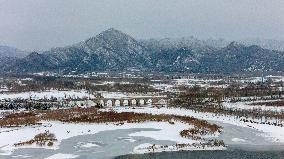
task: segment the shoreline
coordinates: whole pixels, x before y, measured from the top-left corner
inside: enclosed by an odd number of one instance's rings
[[[155,153],[147,154],[133,154],[118,156],[113,159],[147,159],[151,158],[160,159],[173,159],[171,158],[180,159],[194,158],[199,159],[217,159],[215,158],[222,159],[229,159],[227,158],[234,159],[240,159],[238,158],[247,159],[268,159],[266,158],[273,159],[280,159],[284,158],[284,150],[282,151],[247,151],[235,149],[230,149],[226,150],[214,150],[194,151],[188,151],[168,152]]]

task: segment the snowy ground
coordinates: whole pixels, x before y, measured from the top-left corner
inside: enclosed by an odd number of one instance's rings
[[[266,111],[271,111],[280,112],[284,111],[284,107],[271,106],[259,105],[249,105],[255,102],[238,102],[235,103],[223,102],[222,105],[228,108],[237,109],[244,109],[251,110],[256,109]],[[256,102],[269,102],[278,101],[276,100],[272,100],[266,101],[262,100],[258,100]]]
[[[134,112],[141,113],[162,114],[171,114],[185,116],[191,116],[196,118],[201,119],[220,122],[234,125],[253,129],[257,130],[264,133],[262,135],[271,139],[276,142],[283,142],[284,145],[284,127],[280,127],[271,125],[262,124],[250,123],[246,123],[241,121],[237,118],[233,116],[216,115],[211,113],[205,113],[195,112],[191,110],[184,109],[178,108],[158,108],[160,109],[147,107],[142,108],[142,107],[134,109],[129,108],[125,107],[123,108],[121,107],[112,109],[118,112]]]
[[[54,122],[43,122],[43,125],[39,126],[30,126],[18,128],[12,128],[8,129],[0,128],[0,155],[11,155],[14,149],[21,148],[37,148],[38,146],[34,145],[15,147],[14,144],[32,139],[35,135],[47,131],[54,133],[58,141],[53,147],[43,147],[49,149],[57,149],[61,141],[72,137],[80,135],[95,134],[102,131],[121,129],[140,128],[148,128],[159,129],[159,131],[142,131],[135,133],[129,135],[129,137],[136,136],[150,137],[156,140],[163,140],[172,141],[178,143],[185,143],[190,144],[195,143],[199,143],[200,141],[193,140],[185,138],[182,138],[179,134],[180,131],[186,128],[191,128],[192,126],[183,123],[177,122],[173,125],[166,122],[156,122],[134,123],[126,123],[120,126],[113,124],[102,124],[70,123]],[[95,146],[93,145],[87,144],[86,146]]]
[[[15,147],[14,144],[32,139],[37,134],[47,131],[54,134],[58,140],[53,147],[43,147],[49,149],[58,149],[59,146],[62,140],[81,135],[96,134],[103,131],[123,129],[140,128],[148,128],[159,129],[159,131],[141,131],[129,134],[127,138],[118,138],[119,140],[123,140],[131,142],[135,142],[132,137],[149,137],[158,140],[164,140],[182,144],[187,143],[185,144],[199,143],[199,141],[183,138],[179,135],[179,132],[184,129],[193,127],[190,125],[179,122],[175,122],[173,125],[167,122],[155,122],[133,123],[126,123],[122,125],[118,125],[110,123],[108,124],[97,124],[75,123],[66,123],[51,121],[43,121],[43,125],[35,126],[29,126],[17,128],[0,128],[0,155],[11,155],[13,151],[19,148],[35,148],[39,147],[35,145]],[[256,134],[256,140],[258,140],[257,136],[259,135],[261,140],[264,138],[275,144],[284,144],[284,127],[279,127],[270,125],[251,123],[246,123],[239,120],[241,119],[231,116],[225,116],[223,115],[217,116],[211,113],[202,113],[184,109],[176,108],[164,108],[142,107],[137,107],[134,109],[127,107],[117,107],[104,109],[101,111],[108,111],[113,110],[119,112],[135,112],[140,113],[163,114],[169,114],[185,116],[191,116],[200,119],[207,120],[211,122],[228,124],[260,132],[260,134]],[[133,149],[133,153],[144,153],[149,152],[149,146],[153,146],[150,142],[143,145],[139,145]],[[162,145],[154,145],[155,152],[182,150],[176,148],[174,144],[167,147],[163,147]],[[242,137],[236,137],[232,136],[230,140],[235,143],[245,143],[249,139]],[[81,143],[79,147],[94,147],[99,146],[95,143],[90,143]],[[181,149],[183,150],[199,150],[204,148],[192,147],[187,147]],[[218,149],[224,149],[224,147],[206,147],[207,150]],[[73,156],[70,154],[56,154],[54,158],[63,156],[68,155]],[[217,137],[218,133],[214,136],[207,136],[208,138]]]
[[[52,90],[48,90],[50,91],[32,92],[34,91],[29,92],[13,93],[0,93],[0,100],[9,99],[30,99],[30,98],[34,100],[45,99],[58,98],[56,99],[73,98],[73,99],[80,98],[86,98],[91,97],[89,98],[94,98],[94,95],[90,94],[85,90],[72,90],[64,91]]]

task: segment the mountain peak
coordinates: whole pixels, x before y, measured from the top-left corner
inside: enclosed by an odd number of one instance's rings
[[[137,42],[134,38],[129,35],[118,30],[113,28],[106,29],[108,30],[103,31],[94,37],[92,37],[86,40],[85,42],[91,45],[95,43],[101,43],[99,44],[105,43],[106,45],[106,43],[114,45],[116,45],[120,43],[127,42],[133,42],[137,43]]]
[[[235,41],[233,41],[226,47],[231,48],[238,48],[243,46],[245,46]]]
[[[232,42],[222,49],[223,50],[231,52],[236,52],[237,51],[238,52],[244,48],[245,46],[235,41]]]
[[[104,31],[109,32],[118,31],[120,31],[114,28],[110,28]]]
[[[104,31],[97,35],[100,36],[109,36],[110,35],[114,36],[117,35],[115,36],[119,35],[130,36],[128,35],[125,33],[124,33],[121,31],[114,28],[110,28]]]
[[[37,52],[32,52],[24,58],[28,59],[32,59],[37,58],[42,55]]]

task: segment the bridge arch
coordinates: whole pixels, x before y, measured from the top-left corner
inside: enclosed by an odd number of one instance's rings
[[[162,98],[163,99],[158,99],[157,104],[160,105],[166,105],[167,104],[167,100]]]
[[[114,99],[114,105],[112,106],[120,106],[120,100],[118,99]]]
[[[139,104],[139,103],[138,99],[131,99],[132,106],[133,105],[138,106]]]
[[[147,99],[140,99],[140,104],[144,106],[147,105],[146,100]],[[142,102],[141,103],[141,101],[142,101]]]
[[[113,101],[111,99],[107,99],[105,102],[105,106],[108,107],[112,107],[113,105]]]
[[[144,105],[150,106],[148,105],[152,105],[152,99],[150,98],[146,98],[148,99],[145,99],[146,104]]]

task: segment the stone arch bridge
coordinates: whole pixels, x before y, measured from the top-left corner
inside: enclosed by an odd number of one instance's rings
[[[165,96],[136,96],[138,97],[132,96],[128,96],[130,97],[120,97],[114,98],[116,97],[110,98],[101,98],[100,104],[101,103],[104,107],[113,106],[138,106],[155,105],[162,105],[166,106],[168,103],[168,98]]]

